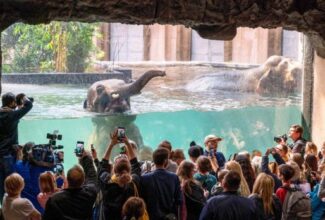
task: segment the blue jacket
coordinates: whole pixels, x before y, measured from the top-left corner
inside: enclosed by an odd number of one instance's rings
[[[312,192],[309,193],[311,201],[312,213],[312,220],[321,220],[323,215],[324,215],[325,211],[325,202],[324,202],[319,198],[317,194],[319,190],[320,184],[317,184],[314,188]]]
[[[238,195],[237,192],[224,192],[210,199],[209,199],[207,203],[204,207],[202,211],[200,216],[200,220],[224,220],[228,219],[235,220],[240,220],[244,219],[255,220],[257,219],[256,207],[254,202],[247,198]]]

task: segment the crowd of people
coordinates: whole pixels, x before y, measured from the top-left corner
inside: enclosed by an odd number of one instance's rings
[[[166,140],[162,141],[154,151],[149,148],[138,149],[137,145],[126,137],[120,138],[117,131],[111,134],[108,146],[102,158],[98,158],[96,150],[84,151],[78,157],[79,163],[60,176],[63,179],[59,185],[58,176],[51,171],[50,167],[39,164],[35,165],[47,169],[38,171],[37,184],[28,179],[33,179],[30,172],[31,166],[26,169],[22,157],[25,148],[2,148],[8,145],[1,140],[6,132],[0,131],[0,177],[5,193],[2,200],[2,217],[6,220],[26,219],[63,220],[77,219],[112,220],[193,220],[256,219],[260,220],[323,219],[325,212],[325,142],[318,152],[317,146],[303,138],[303,128],[299,125],[291,125],[288,134],[293,143],[288,145],[286,136],[279,137],[275,146],[263,152],[256,150],[252,152],[238,152],[227,161],[223,153],[218,150],[218,145],[223,139],[211,133],[203,139],[204,147],[191,142],[187,154],[181,149],[173,149],[172,144]],[[27,98],[23,98],[23,103],[19,110],[8,109],[4,111],[0,110],[0,117],[6,118],[10,122],[8,113],[21,111],[15,115],[16,125],[13,129],[15,134],[10,144],[16,144],[18,120],[31,109],[32,104]],[[12,97],[2,98],[3,108],[8,108],[6,98],[12,101]],[[8,155],[12,157],[7,164]],[[12,170],[6,172],[9,165]],[[27,157],[32,155],[27,152]],[[37,186],[38,190],[33,189]]]

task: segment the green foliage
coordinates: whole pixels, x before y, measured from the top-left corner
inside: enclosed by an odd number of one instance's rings
[[[67,59],[67,67],[70,72],[84,72],[86,68],[89,63],[89,59],[88,61],[90,51],[93,49],[93,45],[92,38],[95,27],[96,26],[88,24],[82,23],[72,22],[67,25],[67,52],[68,50]]]
[[[90,53],[94,47],[92,41],[92,37],[97,24],[90,24],[74,22],[64,23],[66,22],[52,22],[47,25],[28,25],[20,23],[14,24],[2,33],[2,39],[3,59],[6,66],[5,72],[48,72],[55,71],[57,67],[56,62],[64,60],[67,72],[84,72],[88,64]],[[62,53],[66,53],[66,59],[57,59],[58,56],[62,56]],[[63,34],[68,37],[62,38]],[[63,39],[67,42],[62,42]]]

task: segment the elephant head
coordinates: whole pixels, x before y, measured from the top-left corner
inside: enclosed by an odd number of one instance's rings
[[[90,109],[90,111],[102,113],[102,112],[115,113],[122,113],[126,111],[130,110],[130,97],[134,95],[140,94],[141,91],[148,82],[153,78],[159,76],[163,76],[167,75],[162,71],[152,70],[145,73],[138,79],[134,83],[127,84],[122,80],[114,79],[99,81],[92,84],[88,91],[87,100],[85,101],[84,108]]]

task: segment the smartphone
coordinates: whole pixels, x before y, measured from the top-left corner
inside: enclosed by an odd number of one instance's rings
[[[94,152],[95,150],[95,149],[92,143],[91,146],[91,151]]]
[[[77,157],[81,157],[83,155],[84,149],[84,142],[82,141],[77,141],[76,147],[75,149],[75,153]]]
[[[123,127],[118,127],[117,130],[117,138],[119,142],[122,142],[125,137],[125,128]]]
[[[214,149],[210,149],[209,151],[209,155],[212,157],[216,156],[215,155],[215,150]]]

